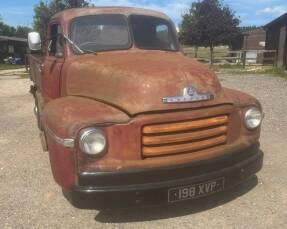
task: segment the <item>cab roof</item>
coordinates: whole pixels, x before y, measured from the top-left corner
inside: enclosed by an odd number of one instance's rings
[[[66,21],[69,21],[77,17],[92,15],[107,14],[120,14],[128,16],[134,14],[139,15],[152,16],[161,18],[169,20],[169,18],[167,15],[157,11],[140,8],[128,7],[88,7],[84,8],[80,8],[68,9],[55,14],[52,18],[52,20],[58,19]]]

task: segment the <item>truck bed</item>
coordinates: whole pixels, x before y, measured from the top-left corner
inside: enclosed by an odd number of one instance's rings
[[[30,78],[38,88],[41,91],[42,88],[41,83],[42,65],[43,61],[43,55],[39,54],[30,54],[26,57],[28,57],[28,60],[30,72]]]

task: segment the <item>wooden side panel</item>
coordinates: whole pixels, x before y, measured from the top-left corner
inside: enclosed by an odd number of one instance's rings
[[[39,55],[31,55],[31,53],[28,57],[30,69],[30,77],[33,82],[37,85],[38,90],[42,91],[42,77],[43,67],[42,60],[43,62],[43,57]]]

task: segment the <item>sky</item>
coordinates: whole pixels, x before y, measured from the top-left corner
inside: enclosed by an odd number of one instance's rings
[[[223,0],[224,3],[230,6],[230,7],[241,20],[241,26],[249,26],[254,25],[259,26],[264,25],[283,14],[287,11],[287,0]],[[179,25],[181,20],[181,16],[190,6],[192,2],[197,0],[90,0],[97,6],[131,6],[148,8],[164,12],[171,17],[176,24]],[[39,2],[39,0],[0,0],[0,14],[3,21],[8,24],[14,26],[21,25],[32,26],[33,18],[33,6]]]

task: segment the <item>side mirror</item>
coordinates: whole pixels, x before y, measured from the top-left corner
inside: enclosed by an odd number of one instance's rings
[[[28,33],[28,45],[30,50],[35,51],[40,51],[41,49],[41,41],[40,34],[37,32],[32,32]]]

